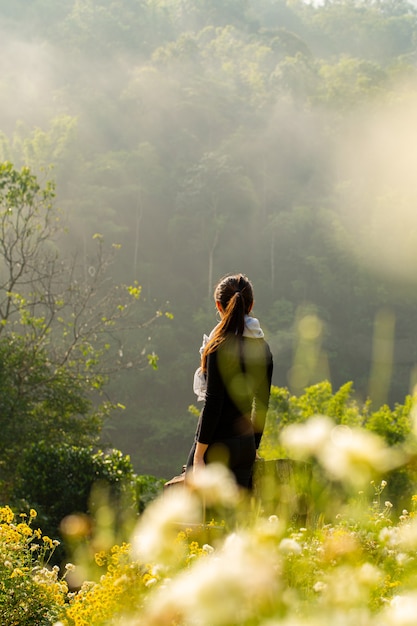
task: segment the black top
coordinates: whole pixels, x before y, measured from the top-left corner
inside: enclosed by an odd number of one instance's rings
[[[197,441],[204,444],[210,444],[216,441],[237,436],[255,434],[256,447],[258,448],[264,427],[270,392],[273,365],[271,351],[265,340],[259,338],[239,337],[231,334],[217,350],[207,356],[207,388],[205,402],[199,421],[197,432]]]

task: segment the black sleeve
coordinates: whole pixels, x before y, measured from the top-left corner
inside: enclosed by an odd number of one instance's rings
[[[200,419],[200,428],[198,438],[198,443],[209,444],[212,442],[213,434],[217,426],[222,409],[224,400],[225,390],[224,384],[218,366],[217,351],[209,354],[207,360],[207,388],[205,402]]]

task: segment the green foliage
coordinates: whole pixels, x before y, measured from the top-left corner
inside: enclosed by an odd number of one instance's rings
[[[60,524],[64,517],[73,513],[86,513],[91,511],[91,497],[94,485],[101,482],[110,488],[110,497],[115,509],[122,505],[135,511],[135,494],[133,488],[134,474],[130,459],[117,450],[107,452],[97,451],[91,446],[87,447],[65,444],[40,442],[28,446],[21,456],[16,468],[19,479],[13,494],[15,499],[26,501],[38,511],[39,517],[46,532],[56,535]]]
[[[148,355],[135,351],[135,346],[124,348],[120,334],[123,323],[138,329],[140,322],[131,318],[131,307],[140,302],[141,288],[136,280],[130,285],[103,284],[112,259],[104,251],[103,237],[95,232],[96,258],[91,258],[87,274],[78,264],[60,255],[55,238],[61,230],[57,212],[53,205],[54,187],[49,182],[42,188],[26,166],[19,172],[9,162],[0,165],[0,321],[0,425],[3,435],[0,445],[0,482],[2,498],[6,499],[20,479],[19,489],[23,489],[22,497],[34,498],[41,508],[40,515],[47,510],[54,530],[68,507],[74,506],[85,512],[94,476],[115,485],[119,472],[126,481],[131,467],[123,467],[123,456],[116,461],[115,454],[101,458],[91,447],[98,443],[104,419],[113,410],[124,405],[103,400],[100,394],[110,372],[148,362],[156,370],[158,357],[153,351]],[[66,471],[59,477],[66,489],[71,489],[64,478],[71,476],[70,464],[74,463],[76,480],[66,501],[59,498],[60,482],[56,483],[55,504],[47,500],[45,477],[53,477],[53,471],[46,461],[48,456]],[[26,476],[27,462],[33,466],[32,485]],[[158,309],[145,325],[164,315]],[[37,462],[34,448],[39,452],[43,462]]]
[[[392,410],[387,404],[373,410],[370,400],[361,404],[355,396],[352,382],[348,382],[334,392],[329,381],[324,381],[305,389],[303,394],[295,396],[286,388],[273,387],[265,431],[261,443],[260,453],[266,459],[288,458],[288,451],[282,444],[280,437],[285,428],[292,424],[305,424],[312,416],[326,416],[331,418],[336,425],[342,425],[352,429],[361,428],[378,436],[390,446],[399,449],[409,440],[412,432],[412,413],[415,402],[411,396],[407,396],[403,404],[397,403]],[[392,500],[397,511],[401,511],[414,493],[417,479],[415,463],[411,458],[410,462],[399,468],[390,470],[385,477],[388,481],[387,496]],[[317,474],[317,467],[315,471],[319,491],[327,493],[327,480]],[[322,498],[322,493],[316,493],[316,499]]]
[[[136,498],[138,505],[138,512],[142,513],[150,502],[156,499],[161,494],[166,479],[162,479],[149,475],[140,475],[135,478]]]
[[[279,441],[280,434],[285,427],[294,423],[304,423],[311,417],[315,415],[324,415],[333,419],[336,424],[341,424],[351,427],[362,427],[379,435],[390,445],[403,443],[411,432],[411,413],[413,406],[413,400],[411,396],[407,396],[403,405],[396,404],[394,410],[385,405],[373,411],[370,402],[359,403],[355,396],[352,382],[346,383],[334,392],[330,381],[323,382],[307,387],[302,395],[298,396],[293,395],[287,388],[272,387],[270,403],[265,431],[262,441],[262,450],[267,458],[278,458],[286,453],[281,447]]]
[[[87,445],[97,440],[103,419],[102,410],[93,411],[91,402],[86,396],[84,387],[81,381],[68,375],[64,368],[57,369],[51,362],[46,349],[33,345],[31,350],[25,338],[15,335],[0,338],[0,426],[2,433],[0,448],[0,473],[3,483],[2,488],[6,490],[16,475],[16,461],[30,444],[37,445],[46,439],[50,446],[60,445],[64,439],[69,444]]]

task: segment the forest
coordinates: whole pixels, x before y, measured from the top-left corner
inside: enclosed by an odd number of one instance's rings
[[[92,384],[109,402],[99,445],[129,454],[136,473],[168,478],[181,469],[191,444],[196,423],[192,378],[198,363],[202,335],[217,323],[212,295],[215,282],[227,272],[246,272],[255,287],[255,308],[274,355],[274,384],[300,396],[308,386],[329,380],[334,390],[352,381],[356,401],[394,407],[412,393],[417,380],[417,179],[417,5],[405,0],[328,0],[318,3],[289,0],[8,0],[0,2],[0,156],[3,187],[17,185],[32,197],[41,194],[43,206],[59,210],[61,228],[53,231],[54,245],[69,263],[51,275],[56,293],[71,294],[81,335],[94,315],[71,279],[94,281],[107,266],[95,312],[108,327],[111,347],[105,373]],[[42,438],[60,416],[62,429],[71,425],[74,441],[88,441],[96,425],[71,420],[71,410],[85,411],[77,390],[60,380],[48,421],[39,420],[24,433],[14,426],[15,447],[2,458],[9,462],[19,447]],[[22,314],[22,304],[2,276],[0,350],[2,373],[29,354],[15,335],[11,352],[2,341],[6,334],[6,303]],[[106,306],[113,307],[114,320],[125,309],[116,286],[124,284],[135,302],[130,314],[110,333]],[[61,327],[60,339],[47,339],[57,354],[69,318],[58,319],[59,297],[44,305]],[[78,357],[65,361],[79,374],[80,358],[100,358],[85,342]],[[45,314],[35,323],[26,308],[24,323],[45,340]],[[38,353],[37,370],[48,370],[50,356]],[[2,375],[2,396],[6,397],[12,383]],[[47,223],[43,235],[49,241],[54,223]],[[39,267],[36,280],[46,279]]]

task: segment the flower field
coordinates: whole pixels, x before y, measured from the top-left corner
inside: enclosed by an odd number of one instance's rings
[[[282,433],[282,442],[293,459],[310,467],[307,482],[290,481],[286,484],[272,481],[270,474],[260,478],[255,497],[240,492],[225,467],[214,465],[191,477],[187,488],[173,487],[148,505],[131,534],[130,541],[110,546],[91,525],[88,537],[84,536],[84,552],[75,552],[75,565],[50,566],[56,543],[36,529],[36,512],[32,509],[28,516],[17,517],[7,505],[0,509],[0,608],[3,625],[122,626],[414,626],[417,612],[417,494],[410,497],[408,507],[400,510],[385,496],[391,472],[412,465],[416,439],[413,427],[407,440],[393,449],[375,434],[337,424],[317,416],[302,424],[289,425]],[[300,494],[309,500],[305,515],[281,504],[299,498]]]

